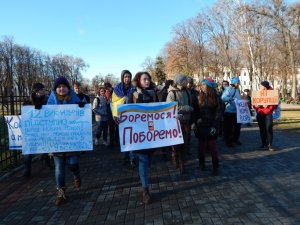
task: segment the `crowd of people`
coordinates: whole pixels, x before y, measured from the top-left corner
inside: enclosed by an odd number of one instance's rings
[[[210,76],[195,84],[191,78],[183,74],[176,74],[173,80],[167,80],[162,88],[154,84],[151,75],[147,72],[138,72],[133,78],[129,69],[121,72],[121,81],[114,89],[110,83],[103,83],[92,103],[92,108],[97,126],[94,136],[94,146],[101,145],[112,149],[119,146],[119,139],[118,126],[120,122],[117,112],[117,104],[131,104],[161,102],[177,102],[178,116],[184,140],[183,144],[155,149],[147,149],[128,152],[124,153],[124,163],[133,168],[137,167],[143,191],[142,200],[147,205],[151,200],[149,188],[149,170],[153,153],[158,150],[165,158],[169,153],[173,164],[178,169],[180,174],[185,173],[185,164],[187,155],[190,151],[191,133],[193,132],[198,141],[198,157],[200,170],[205,172],[206,168],[205,152],[210,151],[212,160],[212,176],[219,176],[219,158],[217,144],[218,137],[223,138],[225,145],[230,148],[241,145],[240,136],[241,124],[237,123],[237,111],[235,101],[241,99],[240,82],[238,77],[234,77],[229,81],[223,81],[220,88]],[[30,102],[26,104],[34,105],[36,109],[41,109],[43,105],[77,104],[81,107],[90,102],[90,97],[82,93],[80,83],[75,83],[72,89],[66,77],[60,76],[55,79],[50,95],[43,84],[37,83],[33,85]],[[55,203],[58,207],[66,201],[65,168],[67,164],[74,177],[74,186],[78,188],[81,186],[80,170],[78,156],[80,152],[69,152],[51,153],[54,160],[55,176],[57,195]],[[273,139],[273,124],[272,113],[276,106],[260,105],[252,105],[257,114],[257,119],[260,131],[261,143],[260,149],[273,151],[272,143]],[[25,160],[26,167],[25,176],[30,178],[31,172],[31,155],[26,155]],[[260,85],[260,90],[273,90],[268,81],[263,81]],[[48,154],[41,157],[49,167],[53,168]],[[249,100],[249,107],[252,107]],[[102,144],[100,142],[102,136]]]

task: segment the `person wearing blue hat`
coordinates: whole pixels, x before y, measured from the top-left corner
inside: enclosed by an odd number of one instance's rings
[[[232,77],[230,84],[224,91],[221,98],[224,103],[225,103],[224,122],[224,137],[225,143],[227,147],[234,147],[234,144],[239,145],[243,144],[239,141],[240,134],[241,124],[237,123],[237,111],[235,103],[235,100],[240,100],[241,98],[240,92],[239,89],[240,82],[239,78],[235,76],[236,77]]]

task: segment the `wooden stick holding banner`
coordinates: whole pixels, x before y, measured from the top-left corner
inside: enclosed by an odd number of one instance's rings
[[[80,108],[75,104],[70,104],[66,105],[44,105],[41,110],[37,110],[32,106],[22,106],[22,114],[21,127],[23,138],[23,143],[22,154],[28,154],[49,153],[62,152],[85,151],[93,150],[92,137],[92,121],[91,104],[86,104],[84,108]]]
[[[177,118],[177,102],[170,102],[168,103],[152,103],[130,104],[117,105],[118,114],[120,122],[119,128],[121,152],[136,150],[148,149],[166,146],[178,145],[183,143],[183,137],[179,121]]]
[[[235,101],[237,112],[237,123],[241,123],[244,124],[248,123],[252,123],[251,113],[250,112],[248,104],[248,100],[237,100]]]

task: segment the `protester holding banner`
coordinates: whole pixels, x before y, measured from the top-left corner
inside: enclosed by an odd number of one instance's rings
[[[193,110],[192,104],[192,100],[190,95],[186,88],[187,86],[187,76],[183,74],[177,74],[174,78],[174,86],[170,86],[168,91],[169,91],[167,98],[167,102],[177,102],[178,106],[178,119],[179,119],[184,140],[184,144],[177,145],[173,146],[172,159],[173,163],[178,167],[181,174],[185,173],[184,172],[184,167],[188,145],[188,136],[187,136],[190,124],[191,117],[191,113]]]
[[[132,91],[133,87],[131,83],[132,75],[130,71],[128,70],[123,70],[121,73],[121,83],[118,84],[115,88],[112,95],[112,103],[111,101],[112,108],[112,112],[113,118],[118,118],[117,117],[118,115],[117,112],[117,105],[121,104],[125,104],[128,103],[128,99],[130,94]],[[135,157],[133,152],[126,152],[124,158],[124,164],[130,163],[130,165],[133,169],[135,166]],[[118,128],[116,128],[117,132],[117,137],[119,137],[118,134]],[[118,123],[117,119],[116,119],[116,123]]]
[[[151,81],[151,77],[149,73],[147,72],[138,72],[135,76],[133,81],[136,82],[136,87],[135,89],[130,95],[128,103],[149,103],[158,101],[155,90],[155,84]],[[138,155],[139,161],[139,176],[142,184],[143,190],[143,202],[144,204],[148,204],[150,202],[151,198],[149,192],[149,180],[148,171],[151,163],[151,159],[153,152],[153,150],[139,150],[134,152]]]
[[[24,102],[24,105],[34,105],[35,107],[35,109],[41,109],[42,107],[42,105],[46,105],[49,95],[48,89],[47,91],[45,87],[42,83],[36,83],[34,84],[33,84],[31,92],[30,99],[28,102]],[[31,170],[32,158],[32,154],[26,154],[25,156],[24,154],[25,162],[25,171],[23,175],[23,176],[28,178],[31,177]],[[50,158],[48,155],[49,154],[41,154],[40,159],[51,169],[53,168]]]
[[[78,188],[81,186],[81,181],[79,165],[78,160],[78,155],[81,152],[61,152],[59,153],[53,153],[53,155],[55,166],[55,177],[57,189],[57,195],[55,203],[58,206],[62,204],[66,201],[65,190],[66,190],[65,179],[65,164],[68,164],[68,166],[73,175],[74,179],[74,186]],[[64,76],[59,76],[54,82],[53,89],[48,100],[47,105],[74,104],[78,104],[80,108],[85,106],[83,101],[82,103],[76,94],[70,87],[68,80]]]
[[[205,160],[205,150],[209,149],[211,153],[213,169],[212,173],[214,176],[218,176],[219,161],[217,149],[217,138],[218,134],[217,129],[218,129],[222,114],[221,103],[215,89],[216,84],[212,78],[208,77],[200,82],[200,91],[198,99],[198,103],[194,110],[193,117],[193,121],[192,128],[195,132],[196,136],[199,140],[198,151],[199,166],[202,171],[206,171]]]
[[[240,100],[241,98],[239,87],[240,83],[240,81],[238,77],[232,77],[230,86],[225,89],[222,95],[222,100],[225,104],[224,123],[224,137],[225,143],[227,147],[234,147],[234,144],[239,145],[243,144],[239,141],[240,134],[241,124],[237,123],[237,112],[236,107],[235,100]]]
[[[262,144],[259,149],[265,150],[274,151],[273,146],[272,148],[273,136],[273,119],[272,115],[273,111],[277,108],[277,105],[253,105],[253,108],[256,110],[257,116],[256,116],[258,124],[260,131],[260,135]],[[262,81],[260,84],[260,90],[273,90],[268,81]]]

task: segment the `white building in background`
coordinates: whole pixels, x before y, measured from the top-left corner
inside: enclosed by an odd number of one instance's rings
[[[240,84],[241,90],[244,91],[245,89],[254,90],[258,90],[261,80],[259,80],[258,76],[254,76],[252,82],[250,82],[249,70],[246,68],[241,68],[240,72],[239,77],[241,83]],[[221,82],[224,80],[230,81],[231,78],[237,75],[232,74],[230,70],[229,69],[225,69],[223,73],[224,74],[223,79],[216,78],[216,82]],[[299,94],[300,92],[300,66],[297,70],[297,90]],[[279,90],[281,85],[280,81],[275,79],[273,84],[272,82],[271,85],[274,89]],[[291,84],[292,82],[289,78],[287,81],[287,92],[290,93],[291,91]],[[199,81],[198,75],[194,75],[194,80]],[[212,78],[216,77],[215,74],[209,73],[209,76],[214,77]]]

